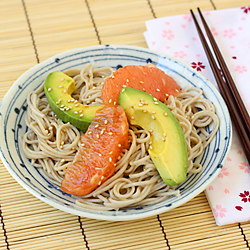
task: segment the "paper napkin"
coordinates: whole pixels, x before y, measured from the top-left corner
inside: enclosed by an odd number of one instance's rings
[[[250,221],[250,166],[243,151],[236,131],[233,130],[232,146],[221,172],[212,184],[207,188],[205,192],[215,218],[217,225],[222,225],[246,221]],[[249,112],[250,112],[250,11],[250,6],[246,7],[202,12],[214,36],[241,95]],[[146,21],[147,30],[144,34],[146,40],[149,48],[166,54],[182,60],[201,73],[217,87],[211,69],[194,24],[191,14],[166,17]]]

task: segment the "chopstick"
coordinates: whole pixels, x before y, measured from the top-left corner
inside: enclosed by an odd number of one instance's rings
[[[224,77],[223,79],[220,71],[209,47],[204,36],[197,20],[192,10],[190,10],[202,43],[214,75],[221,94],[224,100],[228,107],[230,114],[235,125],[240,138],[243,145],[243,149],[249,163],[250,161],[250,120],[249,115],[241,98],[238,92],[234,82],[231,76],[223,58],[208,26],[199,8],[198,7],[198,11],[211,44]]]

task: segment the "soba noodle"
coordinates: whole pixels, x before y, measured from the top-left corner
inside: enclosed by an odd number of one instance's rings
[[[92,209],[105,210],[116,210],[127,207],[133,207],[152,204],[160,202],[173,195],[179,195],[179,191],[176,186],[167,186],[163,181],[157,171],[148,153],[150,142],[150,132],[135,126],[130,126],[129,134],[130,146],[128,150],[123,150],[116,165],[115,174],[104,183],[88,195],[78,198],[76,203],[81,206]],[[59,186],[64,177],[66,166],[74,160],[74,157],[79,148],[81,132],[69,123],[65,124],[54,114],[50,107],[43,91],[43,85],[40,88],[29,94],[27,98],[28,108],[25,120],[29,129],[22,138],[22,147],[27,158],[31,160],[31,164],[40,170],[41,173],[55,185]],[[176,97],[170,96],[165,103],[175,116],[180,123],[185,136],[188,153],[188,173],[197,173],[202,171],[202,165],[193,162],[195,158],[202,154],[205,148],[213,138],[219,127],[219,121],[214,108],[210,101],[202,97],[202,90],[194,87],[187,87]],[[98,105],[102,104],[101,93],[102,86],[105,80],[113,74],[112,68],[93,68],[91,64],[86,64],[82,70],[74,69],[63,71],[75,80],[76,88],[72,98],[78,99],[80,103],[91,105]],[[213,130],[208,132],[206,128],[212,124]]]

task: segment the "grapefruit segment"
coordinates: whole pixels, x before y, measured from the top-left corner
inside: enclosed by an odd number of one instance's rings
[[[119,69],[114,73],[112,77],[108,78],[104,84],[102,90],[102,99],[104,104],[107,105],[111,103],[118,104],[119,96],[120,92],[123,87],[135,88],[146,92],[161,101],[164,102],[166,98],[170,95],[176,96],[180,91],[180,87],[173,78],[167,75],[161,70],[154,65],[149,63],[149,64],[145,66],[141,66],[129,65]]]
[[[104,182],[111,176],[112,176],[115,170],[115,164],[123,148],[128,148],[128,130],[129,128],[126,116],[121,106],[117,105],[109,105],[97,110],[95,118],[92,121],[85,134],[81,136],[81,145],[77,154],[76,155],[73,163],[67,166],[64,179],[61,184],[61,189],[68,193],[79,196],[83,196],[91,192]]]

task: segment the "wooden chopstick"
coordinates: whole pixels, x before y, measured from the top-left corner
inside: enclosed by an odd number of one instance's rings
[[[196,18],[192,10],[190,10],[196,26],[199,35],[205,51],[214,75],[222,96],[226,103],[230,112],[230,114],[236,126],[237,131],[242,142],[244,152],[249,162],[250,162],[250,142],[249,135],[250,137],[249,115],[240,97],[239,93],[233,93],[233,88],[237,90],[231,76],[228,79],[229,72],[224,61],[220,61],[220,65],[224,64],[223,67],[221,65],[221,70],[223,73],[225,80],[223,79],[216,62],[208,45],[202,31]],[[212,32],[207,32],[208,26],[204,24],[208,37],[212,36]],[[214,50],[215,56],[219,50],[217,44],[217,48]],[[223,59],[221,53],[217,58],[216,60]],[[239,100],[243,104],[240,106],[237,105]],[[204,17],[202,16],[202,21],[206,23]],[[213,38],[213,44],[216,44],[216,43]],[[235,87],[228,87],[232,84]],[[201,16],[202,15],[200,11],[198,10]]]

